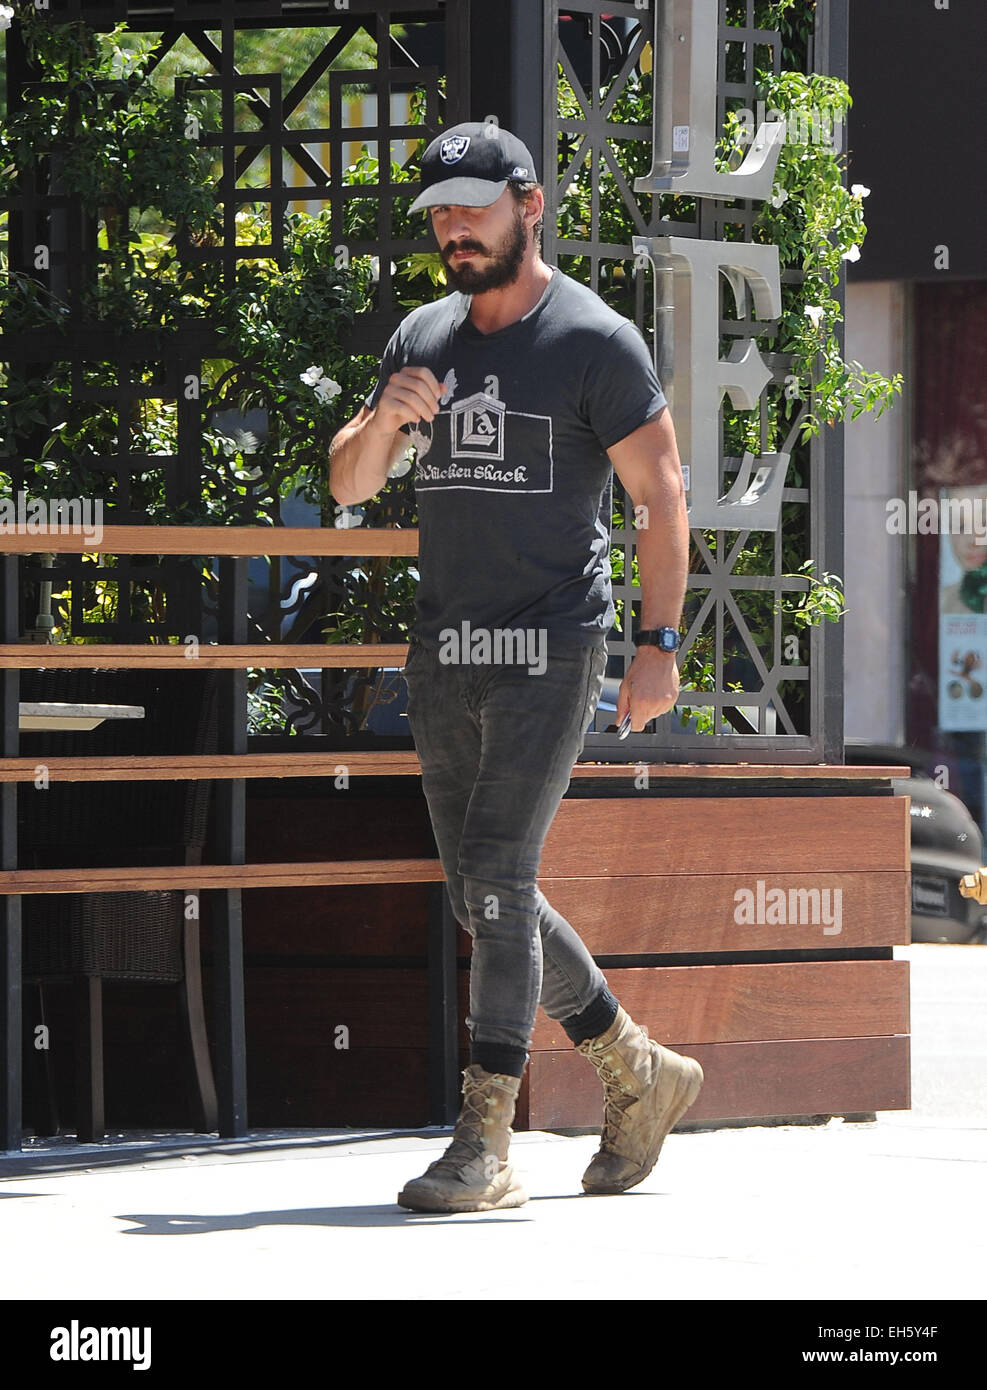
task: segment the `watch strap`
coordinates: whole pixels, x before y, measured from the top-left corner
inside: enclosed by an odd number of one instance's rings
[[[669,627],[645,629],[639,630],[634,639],[635,646],[651,645],[668,652],[677,651],[681,644],[681,635],[677,629]]]

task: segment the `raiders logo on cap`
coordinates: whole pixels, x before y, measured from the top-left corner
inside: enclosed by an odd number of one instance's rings
[[[462,158],[470,144],[470,136],[452,136],[442,142],[440,149],[440,158],[444,164],[453,164]]]
[[[421,158],[421,190],[409,208],[412,212],[442,206],[488,207],[506,191],[509,181],[537,180],[535,162],[529,149],[515,135],[488,120],[484,122],[463,122],[436,136],[428,145]],[[497,138],[487,138],[492,130]]]

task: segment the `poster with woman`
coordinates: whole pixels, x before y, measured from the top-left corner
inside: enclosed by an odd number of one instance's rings
[[[943,488],[940,493],[939,654],[939,726],[946,731],[981,731],[987,729],[987,550],[987,529],[982,522],[987,512],[987,486]]]

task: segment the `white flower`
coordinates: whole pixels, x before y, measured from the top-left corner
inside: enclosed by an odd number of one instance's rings
[[[332,400],[337,395],[341,393],[342,389],[339,383],[330,378],[326,378],[316,383],[314,388],[319,399],[324,402]]]
[[[769,201],[774,208],[780,208],[789,198],[789,192],[783,188]]]
[[[362,509],[351,510],[350,508],[336,504],[335,510],[337,514],[334,523],[334,527],[342,529],[349,529],[362,525],[365,515]]]
[[[855,199],[862,199],[870,196],[871,190],[862,184],[853,184],[850,191],[852,195]]]
[[[15,16],[15,12],[12,7],[5,5],[0,5],[0,31],[10,28],[12,21]]]
[[[388,474],[388,478],[398,478],[403,476],[411,469],[411,459],[406,455],[394,463],[389,470]]]
[[[299,376],[303,382],[313,387],[321,402],[327,402],[343,391],[341,385],[333,379],[325,376],[324,370],[316,366],[311,366]]]
[[[566,187],[566,197],[574,196],[578,196],[580,191],[578,183],[572,182]]]
[[[859,246],[855,245],[843,254],[842,259],[847,261],[856,262],[860,260],[861,254]]]
[[[821,306],[808,305],[804,307],[804,313],[810,320],[815,328],[818,329],[824,312]]]

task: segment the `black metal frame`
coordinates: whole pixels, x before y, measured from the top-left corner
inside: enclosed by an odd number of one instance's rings
[[[0,895],[0,1045],[3,1049],[0,1070],[0,1150],[20,1148],[22,1118],[22,900],[20,895]],[[0,558],[0,630],[4,644],[19,640],[18,581],[18,557],[5,555]],[[18,756],[19,748],[19,671],[0,669],[0,717],[2,721],[2,747],[4,757]],[[0,786],[0,857],[3,870],[15,869],[17,865],[17,784],[5,783]]]
[[[51,23],[79,18],[102,30],[124,19],[135,32],[162,33],[151,69],[184,37],[214,66],[215,76],[175,80],[178,92],[218,91],[221,114],[220,129],[201,131],[199,144],[217,151],[220,172],[215,190],[225,229],[222,245],[198,247],[179,231],[175,239],[183,264],[216,260],[229,287],[243,258],[282,254],[282,213],[291,206],[316,199],[328,206],[334,236],[354,256],[377,254],[381,266],[375,306],[363,313],[346,346],[355,355],[378,355],[405,312],[395,300],[391,260],[433,248],[423,220],[419,237],[395,234],[394,200],[412,196],[414,185],[392,183],[388,156],[393,142],[430,135],[467,115],[469,6],[436,0],[349,0],[345,11],[326,0],[316,4],[253,0],[237,7],[209,0],[153,5],[52,0]],[[87,467],[106,476],[114,522],[141,524],[147,517],[131,496],[131,478],[152,468],[163,475],[168,505],[176,511],[197,506],[201,491],[204,412],[198,400],[186,400],[183,385],[189,376],[203,379],[203,360],[223,356],[214,326],[200,319],[187,320],[164,346],[150,333],[109,334],[105,326],[80,322],[74,307],[64,327],[0,334],[0,360],[22,371],[34,364],[62,364],[71,375],[73,399],[102,401],[120,423],[115,451],[87,461]],[[48,288],[76,307],[82,284],[91,284],[106,254],[98,249],[96,219],[58,191],[57,168],[46,173],[25,170],[19,195],[0,199],[7,212],[12,270],[37,277],[32,255],[38,241],[52,246]],[[118,586],[120,600],[114,622],[102,625],[101,634],[118,642],[212,633],[210,605],[186,560],[117,557],[98,576]],[[276,25],[289,29],[325,28],[325,46],[286,92],[279,73],[243,73],[235,65],[236,34]],[[131,448],[127,413],[138,400],[151,397],[178,401],[177,438],[173,455],[147,454]],[[34,560],[21,563],[24,588],[54,577],[71,588],[73,633],[83,634],[81,593],[95,573],[84,557],[59,556],[50,571]],[[442,27],[449,97],[439,92],[439,68],[418,64],[397,31],[403,22]],[[343,146],[357,140],[375,142],[383,163],[380,184],[348,185],[340,176]],[[6,35],[8,103],[16,109],[39,76],[30,66],[16,25]],[[236,245],[236,212],[243,203],[270,203],[273,233],[270,248]],[[360,128],[344,126],[341,88],[357,80],[378,92],[376,120]],[[380,209],[375,240],[347,239],[343,234],[345,205],[352,198],[377,197]],[[328,676],[313,707],[320,729],[348,726],[344,681]],[[377,68],[329,71],[340,51],[358,34],[369,35],[381,56]],[[401,124],[391,115],[390,93],[418,87],[427,97],[426,126]],[[302,129],[285,123],[320,81],[327,91],[328,126]],[[164,595],[165,622],[131,615],[129,599],[137,586],[153,586]],[[340,563],[324,560],[316,565],[325,608],[339,591]],[[30,495],[34,473],[0,443],[0,464]],[[239,130],[233,113],[236,93],[248,94],[247,108],[262,123],[259,131]],[[268,188],[245,188],[241,177],[265,155],[273,178]],[[408,489],[392,489],[383,514],[407,519]],[[279,177],[285,159],[304,170],[308,184],[291,187]],[[273,616],[291,578],[272,564]],[[238,480],[225,476],[213,480],[227,493],[231,518],[237,504]],[[134,363],[155,363],[153,385],[134,378]],[[99,366],[110,384],[93,386],[82,375],[91,366]],[[314,142],[329,145],[329,169],[305,146]],[[48,431],[42,427],[39,440],[18,440],[19,449],[36,453]],[[219,32],[216,43],[205,24]]]
[[[213,890],[211,919],[214,960],[216,1030],[215,1063],[220,1135],[241,1136],[247,1129],[246,1037],[244,1007],[244,963],[241,889]],[[216,783],[217,852],[221,863],[242,864],[246,863],[246,785],[243,779],[224,780]],[[220,640],[227,644],[247,642],[247,559],[232,558],[221,561],[221,587]],[[246,671],[224,672],[220,687],[219,729],[221,751],[243,756],[247,752],[246,709]]]
[[[544,254],[550,262],[573,249],[558,245],[553,221],[558,204],[557,154],[556,67],[560,53],[558,14],[572,8],[592,16],[597,40],[603,12],[641,21],[644,13],[626,0],[584,0],[572,7],[559,0],[434,0],[429,4],[351,0],[345,14],[324,3],[239,0],[235,22],[228,4],[210,0],[178,0],[173,4],[131,6],[124,0],[101,4],[51,0],[52,22],[80,16],[106,27],[128,18],[134,28],[179,30],[207,25],[222,32],[219,82],[228,118],[235,87],[254,89],[263,75],[238,75],[233,70],[232,39],[237,28],[373,22],[378,45],[388,49],[392,19],[442,19],[446,25],[449,87],[445,123],[495,113],[541,155],[547,201]],[[595,730],[586,739],[586,756],[634,761],[683,752],[693,761],[749,760],[752,754],[778,763],[842,760],[842,632],[835,624],[812,634],[810,734],[803,736],[708,736],[698,740],[680,737],[662,720],[657,734],[635,735],[623,745]],[[222,1135],[241,1135],[247,1130],[242,921],[239,889],[214,894],[217,1081]],[[445,888],[429,891],[429,1113],[444,1124],[454,1117],[457,1099],[455,923]],[[5,1062],[0,1075],[0,1147],[20,1147],[21,987],[20,898],[0,895],[0,1013]],[[842,561],[842,430],[837,426],[813,444],[810,496],[787,492],[786,499],[810,504],[812,552],[824,569],[840,569]],[[14,345],[0,336],[0,361],[108,360],[105,345],[85,331],[74,337],[30,335]],[[247,560],[222,562],[218,627],[222,641],[248,641]],[[847,0],[819,0],[816,51],[819,70],[846,76]],[[229,864],[244,863],[245,783],[241,780],[219,784],[220,853]],[[246,672],[231,672],[224,677],[223,701],[228,752],[246,753]],[[638,211],[640,234],[716,235],[724,220],[738,221],[738,210],[711,203],[688,228],[660,222],[657,201],[650,218]],[[279,130],[285,150],[295,144],[313,182],[309,189],[269,190],[271,203],[300,201],[307,191],[341,207],[343,195],[300,149],[311,133]],[[24,567],[10,555],[0,558],[0,610],[4,642],[18,642],[22,630],[18,591]],[[23,219],[65,210],[65,199],[35,191],[9,201],[12,244],[26,245]],[[4,756],[18,755],[17,670],[0,670]],[[257,201],[257,191],[237,192],[232,146],[261,146],[225,122],[223,184],[228,220],[238,198]],[[16,868],[16,784],[0,786],[2,868]],[[368,317],[354,351],[378,351],[401,315],[390,306]],[[209,333],[195,339],[183,334],[179,359],[170,364],[173,382],[197,368],[210,350]],[[427,246],[392,241],[388,217],[380,244],[383,297],[389,294],[389,255]],[[632,258],[631,247],[612,247],[590,239],[576,249],[600,261]],[[179,452],[174,486],[191,488],[197,479],[191,453]],[[280,98],[278,74],[269,75],[268,116],[278,115],[291,98]],[[382,84],[412,79],[421,70],[391,65],[377,73]],[[585,127],[601,146],[610,137],[604,112],[598,110]],[[385,142],[393,132],[382,123],[378,104],[378,126],[345,133]],[[31,75],[17,69],[15,44],[9,75],[12,91]],[[232,237],[220,253],[230,274],[238,255]],[[647,311],[642,276],[635,293],[639,324]],[[132,397],[137,388],[121,373],[116,395]],[[122,456],[105,461],[119,471],[141,460]],[[499,80],[507,110],[488,104]],[[611,650],[629,660],[627,639],[611,641]],[[614,533],[615,543],[633,544],[632,535]],[[181,614],[181,635],[197,628]],[[625,139],[651,135],[636,129],[622,132]],[[502,42],[495,52],[487,46],[494,31]],[[592,60],[598,77],[600,54]]]
[[[337,154],[347,139],[375,140],[379,151],[422,128],[392,124],[378,101],[376,123],[360,128],[289,129],[283,120],[326,71],[338,49],[361,27],[373,34],[386,65],[361,73],[380,93],[415,79],[434,93],[436,70],[416,68],[391,29],[394,21],[444,21],[449,91],[442,114],[445,123],[494,113],[540,152],[546,191],[544,253],[549,262],[577,255],[590,259],[592,287],[599,288],[601,267],[633,259],[632,247],[603,243],[595,231],[600,199],[596,160],[605,160],[639,235],[671,234],[723,240],[726,223],[750,228],[754,207],[702,198],[695,223],[662,221],[659,198],[634,197],[618,160],[624,142],[650,140],[650,129],[616,125],[608,110],[648,37],[652,14],[625,0],[448,0],[416,5],[412,0],[352,0],[345,13],[328,3],[287,5],[258,0],[230,15],[226,6],[197,0],[178,5],[75,4],[55,2],[51,20],[78,14],[105,24],[128,15],[133,28],[165,34],[162,55],[185,32],[215,67],[217,76],[196,81],[221,92],[223,129],[201,137],[222,152],[222,175],[217,189],[229,233],[221,247],[183,250],[188,259],[216,258],[230,279],[240,258],[258,248],[237,248],[232,230],[237,203],[267,199],[274,210],[315,196],[328,204],[341,237],[345,199],[377,192],[381,209],[378,241],[352,245],[353,255],[375,250],[380,262],[379,308],[362,316],[352,351],[377,353],[403,314],[391,298],[391,257],[432,247],[430,238],[397,241],[392,234],[393,186],[385,169],[381,186],[344,186],[304,146],[325,138]],[[795,594],[805,581],[783,577],[778,537],[773,576],[741,577],[732,570],[746,534],[718,532],[715,558],[694,531],[704,570],[689,577],[689,592],[705,606],[686,642],[716,629],[716,690],[698,693],[692,703],[729,716],[738,732],[699,735],[685,732],[670,715],[622,743],[604,731],[607,715],[599,713],[585,743],[585,756],[634,761],[656,755],[704,761],[748,760],[753,755],[795,763],[842,757],[841,629],[830,622],[810,631],[808,664],[783,662],[781,620],[776,618],[772,652],[762,652],[743,626],[743,594]],[[200,485],[202,413],[196,402],[186,402],[178,385],[216,351],[210,327],[198,321],[187,324],[161,363],[165,375],[152,388],[130,380],[131,361],[156,355],[153,343],[136,337],[114,345],[90,328],[0,336],[0,360],[71,362],[79,398],[103,397],[124,417],[129,403],[146,394],[178,399],[181,414],[175,457],[152,459],[168,476],[169,494],[177,506],[197,500]],[[211,630],[212,618],[187,563],[171,558],[151,563],[120,556],[99,578],[118,582],[121,597],[135,584],[158,585],[167,595],[167,624],[131,618],[123,603],[110,636],[123,641]],[[639,27],[618,57],[616,77],[603,103],[588,92],[584,120],[560,120],[556,110],[556,72],[559,61],[572,73],[561,39],[560,12],[584,15],[592,26],[593,87],[601,81],[603,14]],[[842,429],[836,425],[808,447],[809,487],[785,489],[784,501],[808,509],[809,550],[823,570],[842,570]],[[309,27],[320,19],[330,24],[324,50],[282,98],[279,73],[245,74],[235,69],[233,44],[237,30],[274,23]],[[310,613],[353,601],[343,564],[302,558],[270,566],[270,611],[255,620],[266,634],[285,615],[304,625]],[[10,244],[23,261],[43,219],[51,219],[52,238],[73,252],[51,275],[77,285],[81,263],[95,256],[94,228],[70,226],[71,206],[55,193],[29,186],[10,206]],[[593,227],[579,241],[558,239],[554,217],[572,168],[559,168],[559,140],[568,132],[588,144],[593,171]],[[341,733],[354,728],[352,701],[368,680],[326,673],[312,692],[298,682],[299,728]],[[829,0],[817,8],[816,67],[846,77],[847,0]],[[283,150],[307,172],[307,187],[237,189],[237,180],[264,149]],[[752,27],[754,0],[747,0],[748,28],[721,25],[719,101],[754,100],[751,64],[744,83],[726,82],[725,41],[752,43],[773,37]],[[126,437],[101,463],[119,483],[122,506],[114,521],[141,520],[127,513],[129,473],[153,464],[147,455],[129,454]],[[726,689],[724,630],[731,625],[739,635],[734,645],[747,662],[753,689],[736,694]],[[409,524],[413,501],[408,484],[394,487],[368,522]],[[776,689],[781,682],[802,683],[808,690],[807,729],[797,732]],[[233,130],[232,103],[236,90],[254,93],[249,106],[265,125],[257,132]],[[83,388],[79,375],[87,360],[112,364],[117,384],[107,389]],[[646,332],[651,308],[648,275],[635,274],[633,315]],[[18,43],[9,34],[11,101],[30,78]],[[300,567],[318,575],[314,588],[287,609],[280,607]],[[94,571],[82,558],[59,557],[56,576],[80,583]],[[629,577],[635,542],[634,528],[615,527],[612,544],[623,549]],[[626,667],[633,655],[628,634],[612,631],[609,650]],[[628,615],[640,593],[626,579],[613,590]],[[52,576],[34,561],[21,568],[25,585]],[[330,107],[339,116],[341,73],[329,73]],[[769,354],[777,385],[785,380],[787,359]],[[377,626],[373,595],[361,592],[370,625]],[[208,21],[222,32],[219,47],[198,24]],[[723,319],[724,337],[745,332],[735,320]],[[756,727],[746,727],[740,706],[753,707]],[[778,732],[764,732],[775,717]]]
[[[812,507],[812,550],[825,559],[824,567],[842,576],[844,569],[844,484],[845,428],[842,422],[836,422],[825,431],[825,437],[814,441],[816,452],[812,466],[815,474],[818,459],[834,484],[824,488]],[[818,706],[818,719],[823,739],[822,762],[841,763],[844,758],[844,632],[842,624],[827,623],[814,633],[813,667],[818,673],[812,695]],[[814,71],[831,75],[846,82],[849,74],[849,0],[825,0],[818,6],[813,59]],[[846,300],[846,276],[844,272],[835,296],[844,315]],[[841,320],[836,329],[841,354],[845,353],[845,324]]]
[[[79,18],[101,30],[125,20],[133,30],[162,31],[161,58],[184,33],[215,66],[217,76],[188,81],[188,90],[216,88],[220,94],[223,127],[200,141],[222,152],[217,197],[224,207],[225,242],[215,249],[180,243],[184,260],[217,259],[229,281],[241,256],[261,254],[265,248],[236,246],[235,215],[239,202],[270,201],[275,234],[283,208],[315,196],[330,205],[333,226],[342,240],[344,199],[376,193],[382,206],[377,241],[349,245],[352,254],[377,253],[381,266],[377,311],[365,313],[349,345],[354,353],[379,353],[402,315],[393,298],[389,265],[393,257],[432,247],[426,235],[410,241],[392,235],[391,203],[396,191],[385,156],[382,183],[349,189],[304,148],[314,140],[329,142],[337,171],[343,145],[357,139],[373,141],[385,155],[394,139],[422,136],[422,127],[393,124],[388,92],[424,84],[429,94],[427,134],[467,116],[470,5],[408,0],[350,0],[344,12],[330,3],[281,5],[274,0],[247,0],[236,8],[209,0],[185,0],[157,6],[51,0],[52,24]],[[201,377],[202,359],[217,353],[215,331],[207,324],[192,320],[183,326],[169,359],[149,334],[108,341],[104,330],[78,323],[59,333],[43,330],[0,336],[0,360],[18,364],[64,361],[70,365],[75,397],[103,400],[124,418],[129,403],[147,394],[177,399],[181,413],[176,455],[153,461],[167,470],[169,494],[176,506],[196,499],[200,485],[202,413],[195,402],[186,403],[180,386],[189,373]],[[220,1134],[227,1137],[245,1134],[248,1124],[241,891],[234,888],[211,893],[215,975],[215,1051]],[[93,219],[81,217],[76,205],[29,171],[20,196],[1,201],[8,211],[12,267],[27,270],[39,228],[53,247],[50,288],[73,302],[100,259]],[[458,1085],[456,1049],[455,924],[444,886],[429,891],[429,1115],[439,1123],[454,1117]],[[2,1148],[17,1149],[21,1141],[21,897],[1,895],[3,956],[0,972],[4,1064],[0,1078]],[[377,123],[357,129],[345,127],[341,116],[342,86],[353,73],[328,73],[330,125],[318,130],[287,128],[284,120],[360,28],[370,33],[386,61],[358,75],[378,90]],[[126,611],[111,636],[126,641],[213,630],[202,594],[189,592],[185,562],[165,558],[156,564],[123,556],[100,574],[126,587],[136,581],[161,583],[170,599],[166,626],[131,621]],[[243,74],[234,67],[234,41],[237,30],[273,26],[290,28],[324,24],[328,30],[326,46],[288,93],[281,93],[281,73]],[[61,555],[49,566],[2,556],[3,641],[18,642],[26,624],[20,598],[24,581],[86,576],[82,560]],[[244,643],[256,636],[247,605],[248,560],[221,560],[214,633],[223,642]],[[219,858],[234,866],[245,861],[245,782],[241,778],[216,785]],[[400,21],[443,23],[449,93],[444,102],[438,94],[438,69],[419,66],[392,30]],[[221,683],[223,752],[246,754],[246,671],[223,672]],[[237,182],[262,148],[270,149],[272,171],[282,149],[307,172],[309,185],[244,189]],[[127,450],[125,433],[115,454],[99,461],[120,484],[120,502],[112,517],[117,524],[145,519],[129,507],[129,470],[149,465],[149,458]],[[18,755],[18,671],[0,671],[4,755]],[[3,868],[16,869],[16,783],[1,786]],[[33,80],[16,27],[7,37],[9,100],[15,108],[24,85]],[[234,129],[233,104],[236,91],[251,93],[249,105],[264,127],[256,133]],[[161,360],[161,378],[151,387],[133,381],[130,364],[143,359]],[[81,377],[86,362],[111,366],[111,386],[89,387]],[[74,632],[84,630],[73,591]],[[18,458],[3,459],[21,484]],[[268,252],[276,256],[283,250],[276,233]],[[221,33],[218,47],[206,31],[206,24]],[[322,562],[329,573],[343,561]]]

